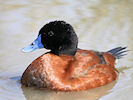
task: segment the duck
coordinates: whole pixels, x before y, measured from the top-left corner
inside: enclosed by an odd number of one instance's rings
[[[22,75],[21,80],[22,85],[26,86],[27,87],[36,87],[42,89],[47,89],[59,91],[76,91],[87,90],[105,85],[117,79],[118,75],[118,71],[115,67],[116,62],[115,64],[116,59],[119,59],[126,55],[125,52],[127,52],[126,47],[117,47],[108,51],[104,52],[93,50],[86,50],[78,48],[78,38],[74,29],[70,24],[64,21],[60,20],[56,20],[48,23],[43,26],[40,30],[38,36],[29,46],[26,47],[21,51],[26,52],[30,52],[34,51],[38,49],[42,49],[44,48],[50,50],[50,51],[45,53],[33,61],[26,69]]]

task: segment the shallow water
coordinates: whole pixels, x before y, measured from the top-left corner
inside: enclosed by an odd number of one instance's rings
[[[16,0],[0,0],[0,61],[0,100],[133,100],[133,48],[133,0],[81,0],[83,1],[75,0],[22,0],[24,1]],[[106,51],[112,48],[120,46],[128,46],[129,51],[130,50],[126,56],[118,61],[116,67],[120,71],[119,76],[117,80],[107,85],[97,88],[86,91],[76,92],[59,92],[47,90],[41,90],[34,88],[27,88],[21,85],[19,81],[22,74],[28,65],[36,58],[47,51],[43,49],[30,53],[22,53],[21,49],[32,42],[36,37],[40,28],[46,23],[52,20],[58,20],[56,19],[64,20],[72,24],[79,38],[79,47],[85,49],[93,49],[102,51]]]

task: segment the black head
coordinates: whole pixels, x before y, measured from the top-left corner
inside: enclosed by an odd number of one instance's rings
[[[43,26],[39,32],[39,36],[41,33],[41,41],[44,47],[44,48],[49,49],[50,49],[52,53],[57,54],[64,54],[73,55],[75,54],[77,50],[77,46],[78,42],[77,36],[72,26],[69,24],[63,21],[54,21],[52,22],[51,22]]]
[[[38,37],[42,37],[41,38],[40,40],[44,48],[52,50],[51,51],[51,53],[58,55],[60,54],[75,55],[76,51],[77,51],[78,39],[76,34],[72,26],[69,24],[63,21],[52,21],[54,22],[50,22],[45,25],[40,29]]]

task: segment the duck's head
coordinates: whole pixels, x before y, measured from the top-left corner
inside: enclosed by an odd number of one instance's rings
[[[31,43],[32,44],[28,46],[23,49],[23,52],[29,52],[39,49],[44,48],[49,49],[52,51],[50,52],[57,55],[62,54],[71,55],[75,55],[76,51],[77,51],[78,39],[76,34],[72,26],[69,24],[63,21],[52,21],[54,22],[50,22],[45,25],[40,29],[38,37]]]

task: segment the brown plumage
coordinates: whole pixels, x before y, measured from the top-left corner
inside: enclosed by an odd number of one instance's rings
[[[94,88],[105,85],[106,84],[116,79],[117,77],[116,71],[114,67],[115,58],[109,53],[103,52],[102,54],[105,60],[106,64],[102,64],[101,61],[101,60],[96,54],[94,51],[82,50],[78,50],[75,56],[76,57],[74,57],[70,55],[60,55],[58,56],[51,53],[48,53],[41,56],[32,62],[25,71],[22,76],[21,81],[23,85],[30,86],[36,86],[40,88],[47,88],[56,90],[67,91],[76,91],[89,89]]]

